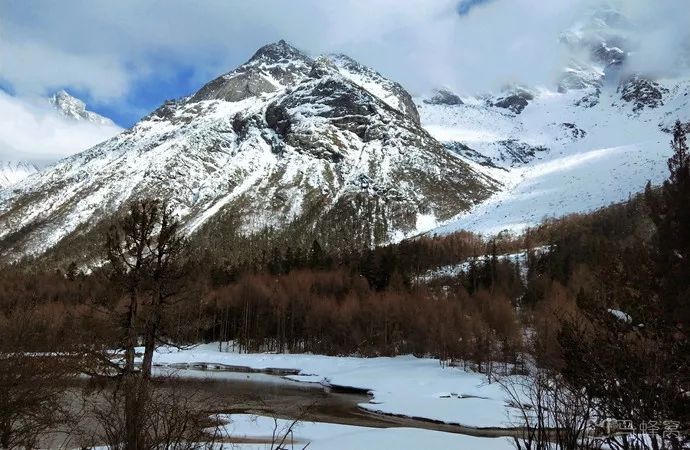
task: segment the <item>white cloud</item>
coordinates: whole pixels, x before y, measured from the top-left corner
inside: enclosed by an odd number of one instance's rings
[[[0,90],[0,157],[0,161],[29,161],[41,165],[49,164],[59,159],[90,147],[111,137],[122,131],[119,127],[72,120],[61,116],[48,103],[45,98],[25,99],[11,96]]]
[[[4,2],[0,8],[4,19],[0,51],[5,61],[0,66],[0,77],[20,93],[46,94],[57,85],[78,87],[88,91],[94,101],[111,102],[131,92],[131,87],[143,78],[162,76],[183,66],[194,70],[193,77],[199,84],[242,63],[262,44],[282,38],[314,54],[331,51],[344,51],[418,92],[442,83],[466,92],[488,89],[510,82],[551,84],[568,56],[558,40],[559,34],[596,5],[615,0],[495,0],[478,4],[463,16],[457,14],[458,0],[289,0],[238,1],[210,0],[201,3],[182,0],[153,1],[121,0],[116,2],[67,0],[59,2],[35,0],[31,2]],[[671,68],[680,42],[687,38],[690,9],[677,0],[620,0],[617,5],[631,17],[631,28],[625,31],[635,38],[638,50],[631,59],[633,66],[661,71]]]
[[[130,75],[117,58],[100,55],[79,54],[53,47],[49,42],[26,42],[15,43],[9,40],[1,40],[0,45],[0,54],[6,62],[0,70],[0,76],[6,80],[21,94],[46,94],[65,86],[88,91],[95,97],[108,100],[125,94],[131,82]]]

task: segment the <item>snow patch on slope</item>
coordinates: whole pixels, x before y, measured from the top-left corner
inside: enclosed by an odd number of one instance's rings
[[[0,189],[5,188],[17,183],[32,174],[36,173],[38,169],[35,165],[29,162],[17,161],[18,162],[10,161],[0,161]]]
[[[435,229],[433,233],[447,233],[462,229],[489,235],[506,230],[516,232],[537,224],[545,218],[592,210],[621,201],[642,190],[647,181],[658,184],[667,176],[666,160],[671,155],[668,130],[676,119],[686,122],[690,119],[690,83],[686,80],[659,80],[668,90],[661,106],[639,110],[621,98],[615,86],[609,86],[598,92],[591,90],[576,90],[563,93],[541,91],[520,115],[507,114],[480,103],[450,106],[425,104],[417,100],[423,124],[432,135],[447,143],[460,143],[477,152],[465,151],[465,155],[473,157],[484,171],[503,183],[504,189],[488,200]],[[578,100],[589,93],[600,99],[594,106],[583,106]]]

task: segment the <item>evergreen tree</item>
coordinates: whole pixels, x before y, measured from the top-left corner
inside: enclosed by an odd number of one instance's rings
[[[687,336],[690,331],[690,153],[688,149],[686,134],[681,123],[676,121],[673,131],[673,138],[671,145],[674,152],[668,161],[669,177],[658,192],[652,189],[648,182],[645,194],[652,218],[657,228],[658,248],[659,290],[662,312],[666,320],[675,324]]]
[[[325,254],[319,242],[315,239],[312,244],[311,248],[309,252],[309,264],[310,268],[315,269],[320,269],[324,268],[325,262]]]

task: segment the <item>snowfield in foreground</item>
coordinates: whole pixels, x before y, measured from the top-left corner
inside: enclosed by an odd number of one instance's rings
[[[302,448],[309,442],[309,449],[346,450],[361,449],[394,450],[417,450],[421,448],[436,449],[481,450],[506,450],[514,448],[510,438],[480,438],[450,433],[408,428],[375,428],[311,422],[301,422],[293,428],[295,448]],[[273,431],[277,429],[277,435],[281,436],[286,434],[290,427],[290,421],[278,420],[277,427],[273,419],[267,417],[238,414],[218,416],[227,423],[221,431],[221,436],[228,436],[235,439],[271,439]],[[234,444],[233,448],[265,450],[272,447],[267,444]],[[290,448],[291,441],[287,439],[285,447]]]
[[[488,384],[486,376],[456,368],[442,368],[436,359],[417,358],[412,356],[367,358],[293,354],[242,354],[217,351],[217,344],[210,344],[183,351],[160,349],[153,358],[156,365],[180,365],[200,363],[222,366],[241,366],[259,370],[268,369],[299,369],[299,375],[285,377],[295,381],[356,388],[371,391],[372,397],[369,403],[359,404],[361,408],[372,412],[435,420],[447,423],[480,428],[493,428],[510,427],[509,412],[501,387],[496,383]]]

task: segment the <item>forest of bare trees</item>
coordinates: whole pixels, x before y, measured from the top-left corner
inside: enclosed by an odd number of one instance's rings
[[[105,379],[108,402],[99,402],[100,414],[118,418],[115,428],[102,428],[103,438],[128,449],[154,448],[171,435],[161,431],[161,425],[175,420],[175,439],[191,442],[201,423],[198,415],[166,418],[152,414],[152,406],[186,401],[182,398],[158,395],[152,388],[152,354],[159,345],[184,345],[210,341],[243,352],[311,352],[323,354],[371,356],[409,354],[439,358],[442,364],[454,364],[485,373],[491,382],[510,372],[531,375],[543,385],[532,384],[533,407],[552,415],[555,409],[542,401],[569,401],[563,420],[580,430],[582,411],[603,419],[629,419],[639,423],[666,421],[690,424],[690,350],[688,342],[690,321],[690,162],[684,131],[676,126],[668,181],[661,187],[648,186],[644,195],[594,212],[550,220],[520,236],[498,236],[490,240],[465,232],[442,236],[418,238],[378,248],[336,254],[316,241],[304,249],[275,245],[233,260],[215,258],[191,246],[182,238],[176,218],[165,204],[151,199],[138,202],[103,236],[103,266],[86,268],[77,263],[48,271],[26,263],[3,267],[0,280],[0,391],[10,394],[0,396],[0,448],[35,447],[35,436],[68,422],[60,383],[80,373]],[[675,436],[657,441],[613,439],[606,444],[614,448],[682,449],[687,439]],[[520,445],[530,450],[546,439],[538,423]],[[466,267],[455,275],[428,277],[429,270],[465,263]],[[576,448],[580,435],[569,434],[558,448]],[[523,259],[501,256],[524,251]]]

